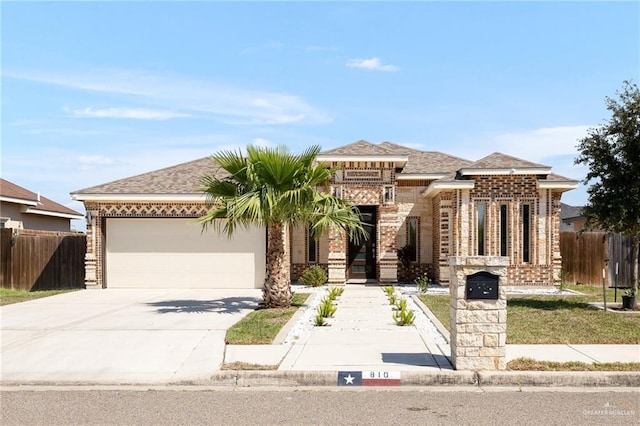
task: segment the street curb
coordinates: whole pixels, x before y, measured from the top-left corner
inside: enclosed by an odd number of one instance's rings
[[[269,372],[253,371],[237,371],[238,375],[237,386],[262,386],[266,385],[275,386],[337,386],[338,371],[313,372],[309,371],[282,371],[275,375]],[[429,374],[421,372],[402,372],[402,385],[417,386],[426,386],[441,385],[454,386],[475,385],[477,380],[474,372],[466,372],[449,371]],[[216,382],[215,378],[212,378],[214,383]]]
[[[478,372],[478,381],[480,387],[487,386],[501,386],[556,387],[640,387],[640,372],[634,372],[574,371],[569,372],[561,371],[487,371],[485,372]]]
[[[402,386],[454,386],[486,388],[493,387],[574,387],[605,388],[609,387],[640,388],[640,372],[588,372],[582,371],[560,372],[525,371],[467,371],[441,370],[443,371],[425,372],[411,371],[401,372]],[[10,387],[31,386],[162,386],[170,385],[175,386],[256,387],[310,387],[337,386],[338,371],[275,371],[253,370],[231,370],[217,372],[211,376],[177,381],[153,382],[69,381],[58,380],[50,381],[0,382],[0,386]]]

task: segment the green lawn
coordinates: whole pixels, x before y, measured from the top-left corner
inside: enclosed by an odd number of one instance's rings
[[[310,293],[296,293],[293,295],[292,306],[288,308],[264,309],[259,309],[250,313],[237,323],[227,330],[225,341],[228,344],[270,344],[282,328],[289,320],[303,303],[308,299]]]
[[[590,308],[587,302],[602,302],[602,288],[583,286],[569,286],[570,289],[588,293],[584,296],[508,296],[507,307],[507,343],[512,344],[640,344],[640,314],[606,312]],[[447,329],[449,329],[449,296],[421,295],[422,300]],[[607,298],[613,301],[613,289],[607,289]]]
[[[15,290],[0,288],[0,306],[2,306],[36,299],[46,297],[78,290],[79,289],[50,290],[46,291],[34,291],[32,292]]]
[[[539,361],[527,358],[521,358],[510,361],[507,365],[508,370],[535,371],[640,371],[640,363],[622,363],[618,362],[612,363],[595,363],[571,362],[563,362]]]

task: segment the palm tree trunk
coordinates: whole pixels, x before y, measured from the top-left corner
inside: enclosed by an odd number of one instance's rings
[[[290,284],[290,267],[285,249],[285,227],[283,223],[275,223],[267,226],[266,276],[263,291],[263,302],[266,307],[272,308],[289,307],[291,304],[292,296]]]

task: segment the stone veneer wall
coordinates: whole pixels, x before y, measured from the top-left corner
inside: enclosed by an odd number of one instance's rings
[[[328,262],[329,240],[329,235],[321,236],[317,241],[317,262],[308,262],[308,243],[309,243],[307,231],[304,227],[299,226],[292,229],[290,233],[291,259],[291,278],[292,282],[297,281],[303,271],[308,267],[314,265],[319,265],[328,273]]]
[[[506,294],[508,257],[490,256],[457,256],[450,258],[451,279],[450,290],[450,339],[451,357],[454,368],[458,370],[506,370],[506,355],[507,305]],[[486,271],[499,277],[498,299],[466,300],[466,277],[480,271]]]
[[[428,180],[409,180],[407,181],[399,181],[396,193],[396,204],[398,208],[398,214],[399,228],[396,239],[396,248],[403,248],[407,243],[407,230],[406,221],[410,218],[417,218],[419,231],[417,236],[418,250],[416,262],[412,262],[406,267],[398,261],[398,280],[402,282],[412,282],[417,277],[427,273],[432,280],[434,280],[434,231],[433,204],[431,199],[425,197],[421,194],[432,181]]]

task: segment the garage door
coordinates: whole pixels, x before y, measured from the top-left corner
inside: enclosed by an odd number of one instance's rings
[[[264,228],[238,229],[231,239],[211,229],[202,233],[200,226],[189,219],[172,219],[115,218],[106,220],[106,272],[105,279],[107,288],[262,288],[265,272],[265,251],[266,237]]]

